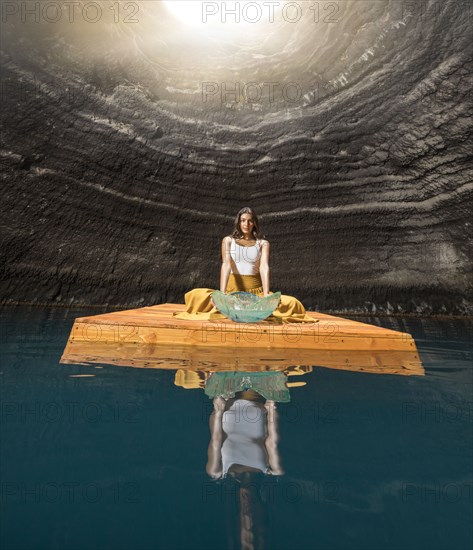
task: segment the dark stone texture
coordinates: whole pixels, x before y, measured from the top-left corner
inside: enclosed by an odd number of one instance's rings
[[[103,17],[93,25],[77,15],[71,24],[65,15],[55,24],[40,12],[38,23],[19,13],[2,12],[2,181],[0,291],[2,300],[65,304],[107,304],[128,307],[183,300],[183,294],[193,286],[218,287],[221,237],[229,233],[234,213],[243,205],[252,205],[260,215],[272,248],[272,288],[299,297],[308,308],[329,311],[472,315],[473,311],[472,242],[472,77],[471,4],[456,2],[401,2],[388,0],[336,2],[336,14],[321,1],[319,24],[310,19],[307,2],[301,2],[303,17],[298,24],[280,20],[237,37],[199,34],[174,21],[162,2],[136,2],[138,23],[114,22],[110,4],[103,3]],[[215,94],[203,99],[205,85],[231,88],[240,83],[238,101]],[[252,103],[242,91],[245,83],[258,82],[262,97]],[[293,102],[279,92],[288,83],[296,83],[302,95]],[[267,82],[276,83],[273,101],[269,101]]]

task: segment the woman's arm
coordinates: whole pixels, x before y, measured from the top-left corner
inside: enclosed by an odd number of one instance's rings
[[[260,274],[262,279],[263,289],[264,296],[268,296],[270,293],[270,281],[269,272],[270,274],[269,265],[269,260],[270,246],[268,241],[263,241],[262,246],[262,253],[260,263]]]
[[[225,293],[230,273],[231,273],[231,256],[230,252],[231,240],[229,237],[225,237],[222,241],[222,262],[220,280],[220,291]]]
[[[267,412],[267,437],[265,441],[265,445],[268,456],[269,465],[273,474],[276,475],[283,475],[284,471],[281,462],[278,447],[279,438],[278,419],[278,414],[275,402],[268,399],[265,404],[265,408]]]
[[[225,400],[219,396],[213,399],[214,410],[210,417],[210,423],[211,439],[208,448],[208,460],[206,468],[206,471],[209,476],[216,479],[221,477],[223,473],[221,458],[221,450],[223,437],[222,422],[223,414],[225,406]]]

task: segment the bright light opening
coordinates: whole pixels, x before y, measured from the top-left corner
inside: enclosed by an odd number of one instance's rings
[[[202,10],[204,2],[200,0],[165,0],[165,4],[168,10],[177,18],[187,24],[194,25],[202,23]]]
[[[286,0],[281,0],[277,3],[269,3],[274,5],[269,8],[268,3],[261,0],[216,1],[201,0],[164,0],[165,7],[178,19],[188,25],[205,27],[221,25],[228,27],[237,24],[243,26],[246,24],[253,25],[259,23],[267,23],[274,19],[275,15]]]

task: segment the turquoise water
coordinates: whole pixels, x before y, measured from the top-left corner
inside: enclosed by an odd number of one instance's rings
[[[174,371],[108,366],[60,365],[59,361],[75,317],[101,313],[97,310],[71,310],[10,307],[1,310],[1,475],[0,494],[2,514],[0,542],[2,549],[47,549],[74,550],[97,549],[201,549],[239,548],[234,530],[235,486],[211,481],[205,471],[212,404],[201,389],[186,390],[174,384]],[[417,549],[471,550],[473,543],[473,419],[472,320],[432,320],[356,317],[361,321],[397,330],[407,330],[414,336],[426,371],[426,377],[370,374],[320,368],[296,380],[308,382],[304,387],[291,388],[291,403],[278,405],[280,420],[280,451],[286,474],[280,478],[260,481],[261,502],[254,519],[263,533],[265,548],[342,550]],[[96,374],[92,377],[73,378],[74,374]]]

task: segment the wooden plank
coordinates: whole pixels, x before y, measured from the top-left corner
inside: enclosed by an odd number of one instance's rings
[[[163,304],[163,305],[148,307],[137,309],[114,312],[88,317],[77,318],[82,321],[91,320],[97,321],[98,319],[121,318],[119,317],[130,319],[136,318],[140,319],[145,318],[155,318],[159,319],[166,318],[172,318],[178,323],[193,323],[196,321],[191,321],[173,318],[172,313],[176,311],[184,311],[184,305],[180,304]],[[341,325],[357,325],[361,327],[368,327],[373,330],[385,331],[391,329],[386,329],[373,325],[369,325],[360,322],[320,313],[307,311],[308,315],[314,317],[314,320],[319,320],[334,321]],[[231,323],[233,321],[226,320]]]
[[[265,321],[252,324],[236,323],[228,319],[204,321],[196,321],[176,319],[172,316],[173,312],[185,310],[183,304],[160,304],[143,308],[77,318],[71,331],[70,341],[118,343],[122,342],[148,344],[172,344],[221,347],[236,345],[243,348],[286,348],[371,350],[415,350],[415,343],[409,334],[316,312],[306,312],[314,318],[314,323],[300,323],[278,324]]]
[[[200,330],[203,323],[209,331],[214,324],[221,330],[233,331],[244,325],[247,332],[253,330],[257,332],[263,327],[273,327],[275,332],[288,332],[290,327],[309,327],[309,332],[313,331],[313,326],[305,323],[276,324],[269,322],[260,322],[256,324],[249,324],[235,323],[227,319],[223,319],[204,321],[183,320],[174,318],[171,314],[155,317],[138,310],[131,310],[125,315],[119,312],[75,319],[79,322],[94,324],[120,324],[132,326],[165,326],[169,328]],[[319,321],[320,327],[319,331],[347,334],[371,334],[382,337],[399,337],[400,332],[362,323],[330,316],[330,322]],[[317,314],[313,314],[315,320]]]
[[[85,339],[98,339],[100,334],[109,334],[112,330],[116,335],[115,340],[133,340],[134,335],[143,334],[161,330],[174,331],[178,336],[182,333],[193,340],[215,340],[215,334],[219,335],[223,344],[230,338],[237,340],[244,339],[253,342],[258,342],[258,334],[263,341],[265,334],[269,343],[278,338],[297,341],[301,338],[309,337],[316,341],[333,341],[343,338],[351,338],[368,337],[409,341],[413,339],[408,334],[394,331],[378,332],[373,332],[369,330],[359,330],[355,327],[339,327],[331,323],[274,325],[266,324],[251,325],[234,323],[196,322],[190,322],[183,325],[177,325],[172,321],[141,322],[137,319],[133,321],[124,321],[118,318],[114,321],[100,319],[95,322],[90,322],[83,323],[76,320],[75,327],[81,327],[81,331],[75,333],[73,337]]]
[[[376,337],[370,337],[358,335],[338,335],[301,332],[273,333],[269,331],[245,331],[246,327],[230,332],[221,330],[217,327],[206,328],[199,330],[176,330],[165,326],[155,327],[108,324],[95,325],[91,324],[75,323],[71,333],[71,341],[88,341],[143,343],[178,343],[192,345],[206,345],[221,346],[237,344],[242,347],[263,348],[268,347],[330,349],[377,349],[394,350],[415,349],[415,344],[410,336],[407,340],[402,333],[398,338]]]

